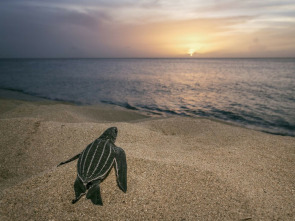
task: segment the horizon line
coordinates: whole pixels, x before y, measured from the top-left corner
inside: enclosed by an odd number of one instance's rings
[[[16,59],[14,60],[21,59],[19,60],[34,59],[38,59],[42,60],[42,59],[46,60],[45,59],[51,60],[50,59],[54,60],[55,59],[61,59],[59,60],[65,59],[63,60],[69,59],[67,60],[76,59],[295,59],[295,56],[283,56],[279,57],[5,57],[0,57],[0,60],[9,60]]]

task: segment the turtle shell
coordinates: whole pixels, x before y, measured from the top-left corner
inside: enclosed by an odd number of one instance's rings
[[[104,139],[98,138],[86,147],[79,158],[77,165],[77,172],[78,176],[85,185],[90,182],[96,180],[100,179],[104,179],[112,167],[113,163],[114,163],[115,153],[113,149],[114,144],[108,139]]]

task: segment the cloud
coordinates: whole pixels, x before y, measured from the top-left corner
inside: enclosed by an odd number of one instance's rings
[[[78,0],[53,0],[49,1],[41,0],[2,0],[0,4],[0,57],[138,57],[158,57],[181,56],[187,53],[188,48],[197,47],[199,56],[255,56],[282,55],[295,56],[295,17],[294,13],[295,5],[294,1],[280,1],[276,0],[262,1],[241,1],[225,0],[221,1],[211,0],[204,1],[192,0],[177,1],[173,0],[136,1],[132,0]],[[256,43],[253,39],[259,39]]]
[[[111,18],[103,11],[93,10],[89,10],[86,12],[82,12],[75,10],[70,10],[59,7],[42,7],[34,5],[35,6],[18,6],[11,8],[2,9],[0,13],[0,29],[4,31],[0,36],[0,57],[12,57],[16,56],[21,57],[46,57],[57,56],[61,57],[74,56],[79,56],[78,54],[84,51],[80,56],[88,56],[87,55],[87,51],[91,49],[90,43],[93,43],[93,38],[95,35],[99,40],[99,32],[104,29],[104,22]],[[73,48],[75,48],[75,52],[73,55]]]

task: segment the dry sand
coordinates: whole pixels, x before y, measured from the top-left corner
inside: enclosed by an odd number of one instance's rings
[[[295,220],[295,139],[291,137],[277,136],[238,127],[206,119],[197,119],[181,117],[165,118],[148,118],[138,113],[108,106],[81,106],[45,101],[25,101],[0,99],[0,200],[0,220]],[[71,157],[82,151],[86,145],[96,138],[109,126],[118,126],[119,132],[116,144],[126,151],[128,166],[128,190],[125,195],[116,185],[115,176],[113,171],[101,185],[104,206],[96,206],[84,197],[72,206],[71,201],[74,197],[73,185],[76,175],[76,161],[57,168],[58,163]]]

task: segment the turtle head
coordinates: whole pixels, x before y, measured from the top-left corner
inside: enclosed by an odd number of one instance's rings
[[[114,143],[116,140],[118,131],[117,127],[112,127],[108,128],[99,138],[102,139],[109,139]]]

